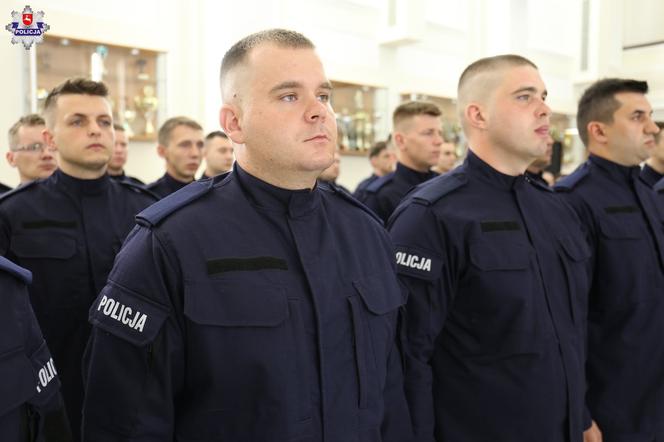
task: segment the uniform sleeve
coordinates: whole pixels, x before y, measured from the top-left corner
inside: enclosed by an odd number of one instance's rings
[[[0,255],[6,256],[9,249],[11,235],[9,222],[5,212],[6,208],[6,203],[3,204],[3,200],[0,200]]]
[[[435,420],[433,394],[433,375],[431,361],[436,340],[443,327],[449,304],[453,296],[449,274],[449,266],[437,220],[427,207],[416,204],[412,204],[392,218],[389,230],[396,248],[397,268],[400,282],[409,295],[403,318],[403,328],[405,367],[405,388],[410,410],[415,438],[419,442],[434,442]]]
[[[145,227],[136,227],[130,234],[117,258],[106,285],[90,309],[90,321],[94,327],[83,359],[85,394],[83,410],[83,439],[101,442],[123,440],[140,441],[173,440],[174,410],[174,399],[181,389],[183,373],[183,355],[180,323],[174,309],[179,303],[173,302],[181,291],[179,273],[174,256],[167,253],[167,240],[159,239],[155,233]]]

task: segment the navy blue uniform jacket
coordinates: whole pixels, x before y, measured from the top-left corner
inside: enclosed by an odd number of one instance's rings
[[[65,420],[57,437],[47,437],[44,432],[44,423],[47,416],[64,407],[59,394],[60,384],[55,366],[30,304],[26,286],[32,279],[31,272],[0,256],[0,438],[3,442],[64,441],[71,437]]]
[[[591,238],[593,252],[594,274],[589,300],[588,353],[588,387],[587,402],[593,418],[598,424],[606,442],[647,442],[664,440],[664,218],[662,210],[663,196],[657,194],[639,178],[639,167],[625,167],[596,156],[592,156],[572,174],[555,186],[577,211]]]
[[[89,313],[94,329],[86,357],[86,398],[84,408],[84,434],[91,442],[130,441],[368,442],[409,440],[410,420],[403,390],[400,352],[396,343],[397,311],[406,300],[396,278],[391,242],[377,219],[351,197],[336,188],[320,184],[314,190],[290,191],[276,188],[249,175],[236,165],[232,173],[195,183],[158,202],[138,216],[139,224],[131,233],[118,258],[107,284]]]
[[[589,282],[589,250],[575,214],[549,189],[522,175],[517,177],[503,175],[470,152],[463,165],[416,188],[399,207],[390,221],[390,231],[397,250],[397,270],[409,293],[406,311],[406,388],[418,441],[461,442],[581,441],[584,428],[590,423],[584,421],[584,339],[586,299]]]
[[[390,216],[407,193],[414,187],[436,176],[436,172],[430,172],[422,173],[409,168],[400,163],[397,163],[396,170],[391,173],[373,180],[364,190],[359,196],[361,201],[382,219],[386,223]]]
[[[134,215],[156,200],[144,190],[130,183],[112,180],[107,175],[95,180],[80,180],[67,175],[59,170],[48,178],[32,182],[18,188],[0,198],[0,253],[32,272],[34,279],[29,288],[30,299],[45,338],[53,355],[62,383],[62,391],[73,432],[79,433],[83,393],[82,388],[81,359],[89,334],[90,327],[87,318],[87,311],[105,284],[116,254],[119,250],[124,239],[134,224]]]

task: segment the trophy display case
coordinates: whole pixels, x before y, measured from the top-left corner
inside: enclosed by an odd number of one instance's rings
[[[108,87],[115,122],[124,127],[131,140],[146,141],[156,140],[156,128],[159,108],[164,106],[160,103],[157,92],[160,86],[158,79],[158,61],[161,53],[152,51],[58,37],[46,36],[43,44],[38,46],[35,57],[36,85],[33,91],[37,112],[41,112],[48,92],[67,78],[82,77],[104,82]]]
[[[338,143],[342,154],[365,156],[373,143],[386,137],[389,130],[389,120],[387,112],[387,93],[386,89],[371,86],[332,81],[333,86],[332,101],[332,106],[336,114],[338,130]]]

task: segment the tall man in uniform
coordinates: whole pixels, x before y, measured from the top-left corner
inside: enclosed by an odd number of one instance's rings
[[[59,167],[49,178],[28,183],[0,197],[0,253],[33,273],[34,280],[29,289],[31,302],[60,374],[64,399],[73,432],[78,440],[83,394],[81,372],[81,358],[90,330],[86,313],[105,283],[117,252],[134,222],[134,215],[156,200],[143,189],[128,182],[111,180],[106,173],[114,142],[113,120],[106,86],[102,83],[83,79],[71,79],[52,89],[46,100],[44,114],[46,122],[45,141],[48,147],[57,151]]]
[[[443,142],[441,111],[435,104],[427,102],[410,101],[399,105],[393,113],[393,141],[398,151],[398,160],[395,171],[376,180],[367,186],[363,196],[362,202],[386,222],[403,197],[415,186],[436,176],[436,172],[431,172],[431,167],[437,164]]]
[[[195,121],[186,117],[174,117],[167,120],[160,128],[158,134],[158,145],[157,150],[160,157],[164,158],[166,165],[166,173],[158,180],[147,185],[146,188],[161,198],[165,197],[187,185],[195,180],[195,175],[201,163],[204,144],[202,127]]]
[[[405,301],[395,274],[392,245],[379,220],[354,199],[332,185],[315,183],[319,173],[331,164],[336,146],[336,121],[329,102],[331,87],[311,41],[296,32],[278,29],[259,32],[238,41],[224,56],[221,69],[222,108],[219,121],[235,147],[236,159],[233,173],[194,183],[171,198],[164,199],[139,215],[139,225],[121,250],[107,285],[90,311],[94,330],[86,356],[86,397],[84,409],[84,435],[97,442],[171,440],[381,442],[410,440],[410,420],[403,390],[400,353],[396,344],[397,310]]]
[[[477,60],[465,69],[459,80],[457,106],[470,149],[465,162],[454,170],[415,188],[397,209],[388,226],[396,248],[397,267],[401,281],[409,290],[406,318],[406,389],[418,442],[536,441],[541,442],[581,441],[588,422],[583,423],[585,301],[589,284],[589,251],[575,214],[549,189],[523,175],[529,164],[546,150],[551,110],[545,102],[547,91],[533,62],[516,55],[505,55]]]
[[[234,152],[232,142],[224,132],[220,131],[214,131],[205,136],[205,143],[203,151],[203,156],[205,160],[205,171],[201,177],[201,179],[209,178],[231,171],[234,160]]]
[[[107,167],[107,173],[112,179],[121,180],[127,180],[137,185],[145,185],[142,181],[136,178],[126,175],[124,169],[128,156],[128,138],[124,126],[118,124],[114,124],[115,138],[113,153]]]
[[[659,129],[652,119],[652,109],[645,95],[649,89],[646,82],[623,79],[604,79],[593,84],[583,94],[578,104],[577,123],[579,134],[590,154],[589,159],[573,173],[559,182],[556,187],[577,212],[590,238],[593,252],[594,274],[589,300],[587,377],[588,381],[587,403],[592,418],[597,424],[605,442],[647,442],[664,440],[664,289],[664,205],[662,199],[640,177],[639,164],[646,160],[655,147],[655,137]]]
[[[0,256],[0,374],[0,434],[3,442],[66,442],[71,440],[71,433],[59,390],[60,383],[54,363],[43,337],[28,298],[27,284],[32,280],[31,272]]]
[[[6,158],[9,164],[18,170],[21,185],[39,178],[46,178],[52,174],[57,168],[56,155],[44,142],[42,133],[45,128],[45,121],[39,114],[30,114],[20,118],[8,131],[9,150],[6,154]]]
[[[650,156],[646,161],[641,171],[641,177],[649,186],[654,187],[664,176],[664,135],[662,131],[664,128],[664,122],[656,122],[656,124],[660,130],[659,132],[655,134],[655,141],[656,145],[654,149],[651,149]]]

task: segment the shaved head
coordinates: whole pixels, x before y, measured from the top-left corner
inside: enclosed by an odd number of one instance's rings
[[[237,92],[239,87],[238,80],[245,75],[237,75],[238,73],[248,60],[251,50],[264,44],[271,44],[281,48],[308,49],[315,49],[314,44],[306,37],[298,32],[282,29],[271,29],[252,34],[244,38],[236,43],[227,51],[222,60],[220,72],[220,82],[223,102],[227,103],[237,98]]]
[[[502,79],[501,75],[505,69],[520,66],[530,66],[537,69],[536,65],[524,57],[517,55],[508,54],[480,59],[471,64],[464,70],[459,79],[457,95],[457,110],[465,131],[466,128],[464,115],[466,107],[471,103],[475,102],[479,103],[486,104],[500,83]]]

